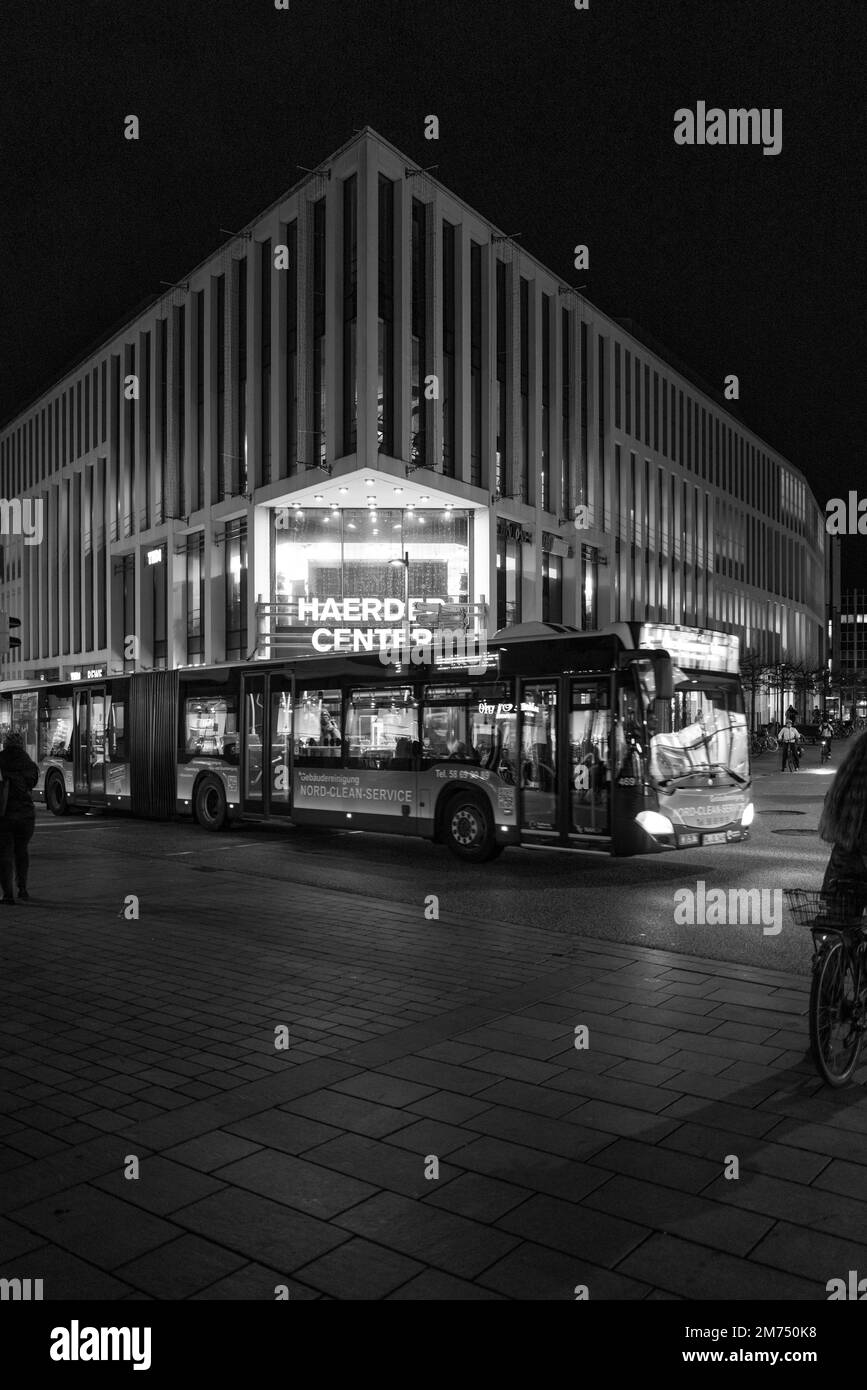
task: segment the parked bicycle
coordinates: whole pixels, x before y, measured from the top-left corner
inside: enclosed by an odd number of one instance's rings
[[[848,1081],[856,1069],[867,1023],[867,922],[862,909],[863,893],[854,885],[845,885],[832,896],[821,890],[784,890],[786,901],[795,923],[810,927],[813,943],[812,979],[809,1006],[809,1031],[811,1052],[819,1073],[828,1085],[839,1088]]]
[[[778,740],[764,727],[757,732],[754,732],[751,736],[750,751],[753,756],[759,756],[764,753],[777,751],[778,747]]]

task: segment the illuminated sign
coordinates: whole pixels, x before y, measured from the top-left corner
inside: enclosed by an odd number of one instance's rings
[[[641,625],[639,632],[639,647],[644,648],[661,648],[667,650],[675,664],[684,668],[712,671],[719,673],[739,674],[739,639],[736,635],[710,630],[665,624],[647,623]]]
[[[163,558],[163,552],[161,547],[159,548],[150,549],[147,553],[147,562],[149,566],[155,565],[161,563]]]

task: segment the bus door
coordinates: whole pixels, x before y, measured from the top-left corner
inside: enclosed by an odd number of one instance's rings
[[[74,762],[75,793],[97,803],[106,800],[105,770],[106,700],[104,689],[89,688],[75,691],[76,715],[75,719]]]
[[[562,704],[561,695],[562,679],[542,681],[518,681],[519,729],[518,783],[522,840],[531,843],[560,843],[563,838],[563,814],[564,810],[561,714]]]
[[[291,773],[292,709],[291,678],[278,672],[243,675],[243,739],[242,802],[244,810],[266,816],[288,815],[291,809]]]
[[[611,740],[612,728],[611,683],[609,676],[591,676],[578,678],[566,677],[568,699],[568,804],[569,810],[568,833],[571,843],[587,838],[607,840],[611,833]]]

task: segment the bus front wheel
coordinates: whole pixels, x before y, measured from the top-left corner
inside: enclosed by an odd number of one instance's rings
[[[45,788],[45,803],[49,811],[56,816],[62,816],[67,814],[69,808],[63,779],[57,774],[51,774],[48,779]]]
[[[211,831],[219,831],[225,828],[228,822],[228,811],[224,787],[218,777],[206,776],[196,786],[194,810],[197,822],[204,828]]]
[[[443,838],[450,851],[458,857],[473,862],[485,862],[495,857],[499,849],[495,837],[495,828],[489,805],[478,796],[470,793],[457,796],[449,801],[443,812]]]

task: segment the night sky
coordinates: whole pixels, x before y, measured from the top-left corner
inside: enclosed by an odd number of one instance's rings
[[[0,326],[3,341],[0,420],[12,416],[94,342],[224,242],[220,227],[239,229],[327,156],[368,123],[496,223],[609,314],[631,317],[715,386],[732,371],[740,377],[742,418],[807,474],[821,503],[854,487],[865,494],[865,146],[867,142],[867,4],[855,0],[593,0],[585,13],[568,0],[291,0],[285,12],[269,0],[51,0],[4,0],[0,12]],[[782,108],[782,153],[769,157],[757,146],[680,147],[673,142],[674,111],[702,101],[709,106]],[[844,583],[867,585],[861,539],[848,542]],[[591,271],[574,272],[571,249],[580,241],[590,245]],[[123,139],[123,120],[131,112],[141,118],[140,142]],[[427,114],[440,117],[440,141],[422,138]]]

